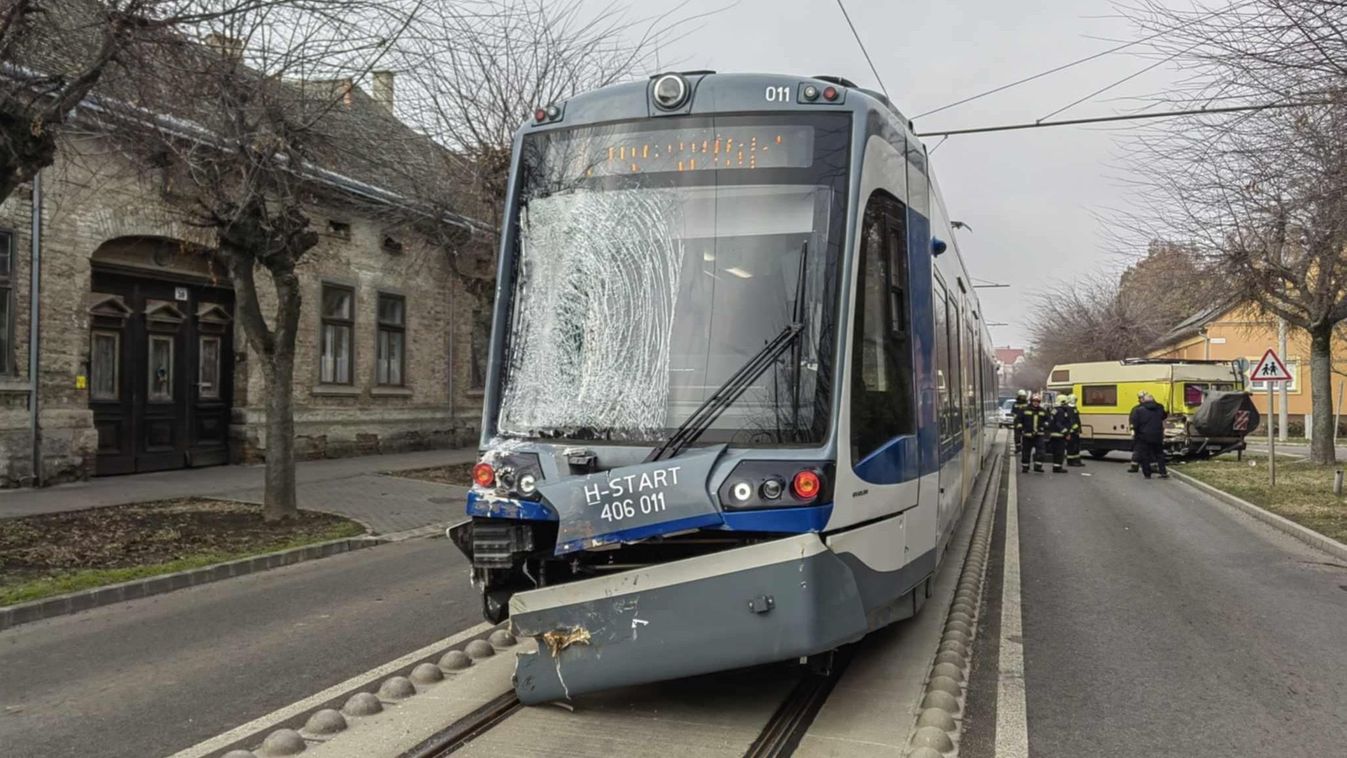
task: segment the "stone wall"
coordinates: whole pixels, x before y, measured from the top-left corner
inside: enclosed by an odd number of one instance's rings
[[[301,264],[302,305],[295,387],[297,438],[304,457],[328,457],[473,443],[481,417],[481,395],[468,387],[473,312],[448,256],[463,253],[434,247],[401,227],[336,209],[313,208],[312,219],[323,240]],[[90,476],[98,442],[82,378],[88,372],[89,328],[85,299],[91,288],[91,255],[106,241],[129,236],[167,237],[209,246],[210,234],[186,224],[167,201],[162,176],[134,167],[102,140],[70,142],[43,176],[44,191],[41,368],[37,383],[41,398],[45,481],[52,483]],[[30,190],[24,186],[0,207],[0,227],[15,233],[16,372],[0,376],[0,487],[32,483],[27,363]],[[318,383],[319,305],[323,280],[355,288],[354,384],[336,388]],[[262,378],[241,327],[235,328],[236,377],[230,456],[235,461],[257,461],[266,455]],[[380,290],[406,297],[407,385],[398,389],[374,386],[375,308]],[[350,225],[349,240],[329,230],[332,221]],[[401,244],[401,252],[386,252],[383,238],[391,236]],[[266,311],[274,299],[261,273]],[[476,257],[489,259],[492,252],[478,245]]]

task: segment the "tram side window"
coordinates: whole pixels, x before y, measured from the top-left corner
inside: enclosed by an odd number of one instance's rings
[[[938,428],[942,440],[951,435],[951,394],[949,364],[949,334],[947,324],[949,318],[946,292],[940,281],[937,279],[933,281],[933,296],[935,351],[935,369],[937,388],[938,410]]]
[[[930,195],[926,156],[920,142],[910,141],[907,147],[907,166],[909,202],[913,210],[929,218],[930,214]]]
[[[949,346],[947,350],[948,366],[949,434],[953,436],[962,430],[962,397],[961,392],[962,382],[961,359],[961,316],[957,301],[952,293],[946,297],[947,316],[946,321],[947,334],[946,338]]]
[[[858,460],[875,451],[891,438],[915,432],[915,423],[906,292],[907,276],[905,208],[892,196],[876,193],[868,203],[863,220],[857,290],[853,352],[851,406],[852,445],[853,459]]]

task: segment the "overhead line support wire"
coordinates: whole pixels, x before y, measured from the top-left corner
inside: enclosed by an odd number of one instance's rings
[[[1330,100],[1287,103],[1269,103],[1253,105],[1194,109],[1153,113],[1144,113],[1087,118],[1032,122],[960,129],[919,132],[915,136],[922,137],[949,136],[1019,130],[1061,126],[1152,119],[1193,115],[1216,114],[1326,105],[1331,104]]]
[[[837,4],[843,15],[849,27],[879,86],[886,98],[890,97],[886,87],[854,25],[851,20],[842,0],[836,0]]]

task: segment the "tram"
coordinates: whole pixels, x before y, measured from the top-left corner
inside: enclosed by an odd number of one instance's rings
[[[920,611],[976,476],[989,459],[996,390],[988,331],[922,143],[888,98],[841,78],[698,72],[665,73],[541,106],[516,134],[500,254],[481,443],[464,521],[449,536],[469,558],[486,616],[538,641],[538,653],[519,656],[514,683],[523,703],[545,702],[609,688],[822,654]]]

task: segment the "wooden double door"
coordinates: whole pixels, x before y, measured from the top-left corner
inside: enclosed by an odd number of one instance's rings
[[[88,397],[98,435],[96,474],[105,475],[223,464],[229,462],[228,435],[233,387],[233,294],[230,289],[196,281],[153,278],[133,272],[95,269],[89,304],[90,329],[87,374]]]

